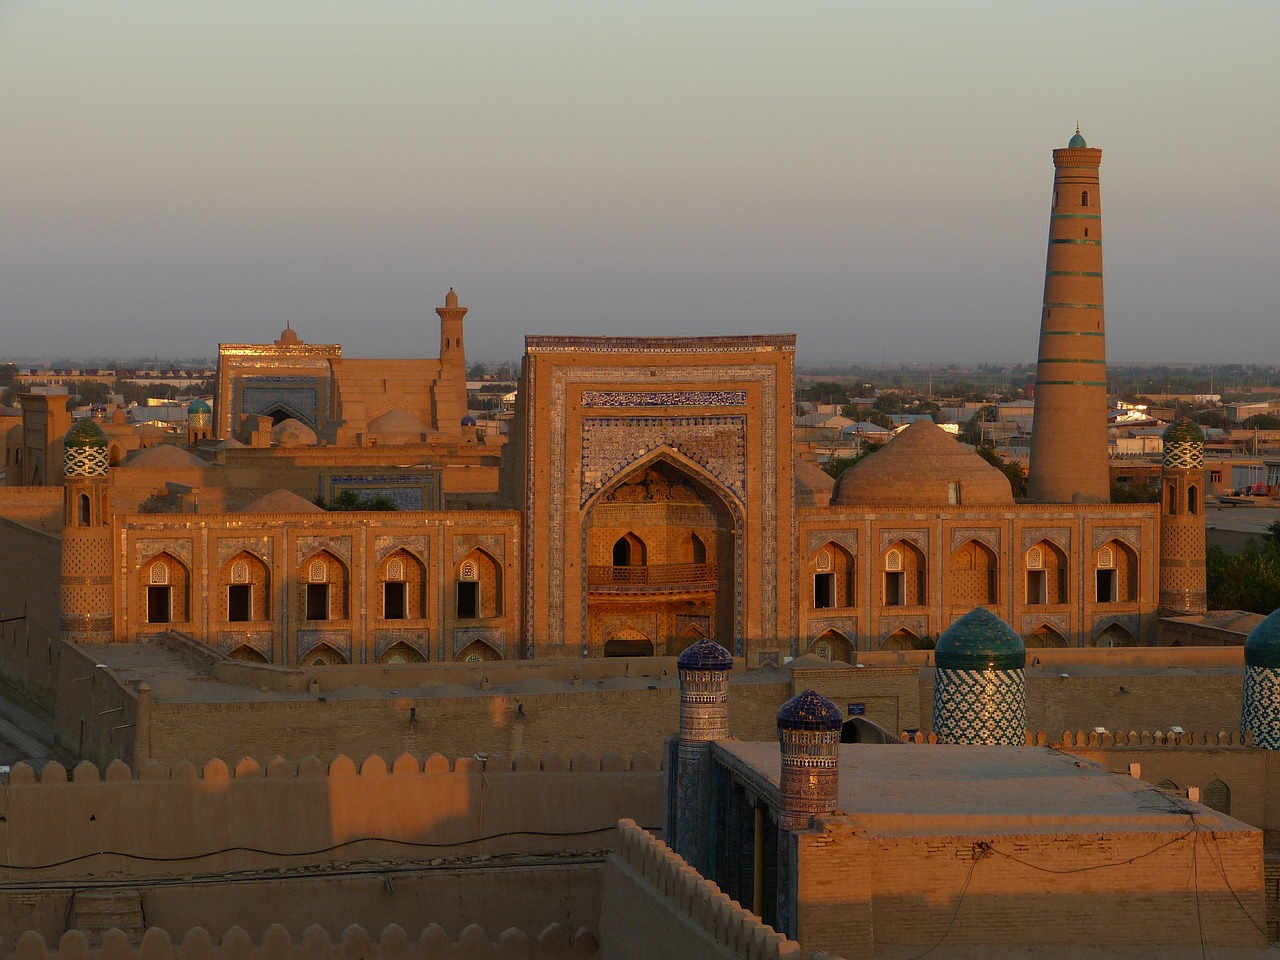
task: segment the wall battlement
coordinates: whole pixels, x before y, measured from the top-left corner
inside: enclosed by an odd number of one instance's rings
[[[1027,746],[1046,746],[1058,748],[1087,747],[1145,747],[1158,746],[1181,747],[1253,747],[1253,732],[1232,731],[1184,732],[1170,731],[1088,731],[1080,730],[1050,734],[1043,731],[1027,731],[1025,742]],[[903,731],[900,735],[900,742],[914,744],[935,744],[940,741],[936,733],[912,732]]]
[[[553,922],[534,939],[512,927],[493,939],[484,928],[474,924],[463,929],[453,941],[440,926],[432,924],[414,938],[398,925],[386,926],[376,938],[356,924],[347,928],[336,942],[318,925],[308,928],[297,943],[283,926],[273,925],[257,944],[242,928],[234,927],[223,933],[216,942],[203,927],[192,927],[177,944],[164,929],[150,927],[135,945],[120,930],[110,930],[95,947],[81,931],[69,931],[52,947],[35,930],[23,933],[10,957],[25,960],[211,960],[233,956],[245,960],[339,960],[343,958],[441,960],[464,957],[470,960],[584,960],[597,954],[596,938],[585,928],[571,932]]]
[[[618,858],[666,901],[670,909],[702,932],[720,948],[714,955],[742,960],[814,960],[828,955],[807,952],[732,899],[713,882],[704,878],[665,844],[630,820],[623,819],[618,825]],[[606,914],[602,919],[602,946],[608,950],[613,944],[604,934],[617,919],[609,915],[606,896]]]

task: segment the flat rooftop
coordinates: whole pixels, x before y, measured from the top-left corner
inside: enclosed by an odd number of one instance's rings
[[[1182,833],[1192,828],[1191,814],[1202,829],[1231,832],[1255,829],[1199,804],[1168,795],[1141,780],[1119,774],[1049,748],[1033,747],[881,744],[841,744],[838,809],[861,828],[885,836],[1064,833],[1100,834],[1169,832]],[[778,744],[719,741],[715,746],[717,759],[777,807],[780,760]]]

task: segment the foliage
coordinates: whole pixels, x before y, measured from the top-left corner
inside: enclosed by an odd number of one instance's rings
[[[1242,421],[1241,426],[1248,428],[1254,428],[1262,430],[1280,430],[1280,417],[1269,414],[1255,414]]]
[[[1156,503],[1160,501],[1160,490],[1146,483],[1131,483],[1123,484],[1112,482],[1110,493],[1110,499],[1112,503]]]
[[[400,509],[391,498],[385,495],[363,496],[351,489],[342,489],[338,493],[331,502],[327,502],[322,495],[314,498],[313,502],[325,509],[331,511],[395,511]]]
[[[1006,476],[1010,483],[1012,494],[1015,498],[1025,497],[1027,492],[1027,476],[1025,471],[1019,463],[1005,460],[1000,456],[992,444],[980,444],[975,447],[976,452],[987,462],[1001,470]]]
[[[1261,545],[1251,540],[1238,555],[1230,556],[1218,546],[1209,546],[1206,554],[1208,598],[1208,608],[1217,610],[1236,609],[1262,614],[1269,614],[1280,607],[1280,531],[1280,524],[1273,524],[1271,533]]]
[[[822,467],[825,473],[837,479],[845,470],[864,459],[881,448],[884,444],[880,443],[865,442],[861,452],[852,457],[830,459]]]

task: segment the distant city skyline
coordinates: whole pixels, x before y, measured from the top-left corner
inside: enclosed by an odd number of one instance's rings
[[[1269,168],[1280,149],[1280,89],[1271,66],[1280,7],[1271,3],[1075,5],[676,4],[271,3],[88,5],[12,0],[0,7],[0,158],[7,179],[0,201],[0,357],[214,356],[218,342],[272,340],[288,322],[309,342],[340,342],[351,356],[432,356],[439,347],[436,308],[453,285],[467,307],[467,357],[498,362],[520,356],[524,334],[798,333],[797,363],[1034,361],[1055,147],[1064,146],[1078,121],[1091,146],[1101,147],[1109,360],[1275,364],[1280,277],[1273,264],[1280,200]]]

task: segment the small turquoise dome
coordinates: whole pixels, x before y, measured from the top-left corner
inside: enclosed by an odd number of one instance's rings
[[[942,634],[935,648],[935,661],[938,668],[962,670],[1013,670],[1025,668],[1026,659],[1025,646],[1020,636],[999,617],[982,607],[978,607],[958,620]]]
[[[1085,139],[1081,134],[1078,125],[1075,133],[1071,138],[1068,144],[1068,148],[1084,148],[1088,146]]]
[[[105,433],[97,423],[91,418],[86,417],[76,421],[64,436],[64,449],[77,448],[106,449],[108,445],[108,439]]]
[[[1165,443],[1188,442],[1204,442],[1204,433],[1200,426],[1189,418],[1183,417],[1171,424],[1162,434],[1162,438]]]
[[[209,405],[203,398],[197,397],[189,404],[187,411],[188,415],[199,414],[211,414],[211,409]]]
[[[784,703],[777,713],[777,726],[779,730],[836,731],[842,729],[843,717],[838,707],[830,700],[810,688]]]
[[[466,414],[461,419],[461,426],[477,426],[477,419],[469,414]]]
[[[1269,615],[1248,634],[1244,647],[1245,666],[1276,668],[1280,668],[1280,608]]]
[[[709,638],[703,637],[688,647],[679,656],[677,662],[677,670],[716,671],[731,672],[734,659],[727,649]]]

